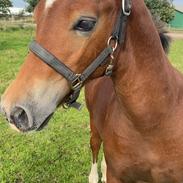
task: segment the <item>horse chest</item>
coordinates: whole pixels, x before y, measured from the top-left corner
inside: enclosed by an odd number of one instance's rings
[[[160,159],[159,158],[157,162],[153,157],[148,157],[147,152],[143,152],[141,156],[140,156],[135,153],[129,152],[129,153],[124,150],[124,154],[118,154],[112,153],[112,155],[116,157],[107,156],[109,157],[107,157],[109,168],[110,166],[109,170],[114,173],[113,175],[122,183],[136,183],[140,182],[151,183],[182,183],[183,181],[183,167],[182,161],[179,167],[177,165],[178,162],[173,163],[167,160],[166,163],[164,160]]]
[[[161,149],[159,144],[154,145],[149,145],[142,141],[137,138],[136,140],[129,141],[128,137],[124,138],[121,137],[117,135],[116,136],[107,140],[104,144],[104,148],[109,167],[109,168],[114,174],[118,180],[122,183],[136,183],[140,182],[155,183],[183,183],[183,153],[180,152],[181,150],[178,145],[166,144],[167,150],[160,150],[165,148],[161,147]]]
[[[105,123],[108,130],[103,130],[104,149],[109,169],[113,174],[117,178],[118,182],[125,183],[137,183],[141,182],[154,183],[183,183],[183,142],[182,121],[174,118],[170,119],[164,125],[158,132],[158,130],[149,134],[141,134],[137,129],[133,127],[125,116],[121,113],[120,118],[115,118],[115,120],[110,119]],[[171,121],[176,121],[176,125],[172,125]]]

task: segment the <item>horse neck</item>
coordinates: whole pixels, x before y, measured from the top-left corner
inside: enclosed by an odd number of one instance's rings
[[[149,13],[143,2],[141,3],[138,2],[133,4],[132,14],[130,16],[128,22],[126,40],[125,44],[119,55],[116,65],[113,78],[114,85],[116,93],[121,105],[123,105],[126,111],[132,120],[139,121],[136,125],[140,127],[144,128],[144,124],[147,127],[157,125],[156,123],[158,122],[166,115],[173,105],[175,101],[176,91],[175,73],[174,70],[169,63],[161,45],[160,38]]]

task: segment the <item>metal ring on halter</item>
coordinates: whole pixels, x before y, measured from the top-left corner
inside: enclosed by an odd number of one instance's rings
[[[115,37],[111,36],[112,37],[109,37],[107,44],[107,45],[112,47],[113,51],[114,52],[115,52],[118,46],[118,41]],[[112,46],[112,42],[113,40],[115,44],[113,45],[115,46]]]
[[[131,10],[127,11],[126,12],[125,6],[126,8],[126,2],[125,4],[126,0],[122,0],[122,8],[124,15],[129,16],[131,14]]]

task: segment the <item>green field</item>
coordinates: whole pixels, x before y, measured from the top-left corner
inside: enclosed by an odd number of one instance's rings
[[[52,183],[56,182],[61,183],[86,183],[90,169],[90,163],[91,161],[89,143],[90,134],[88,113],[85,107],[81,113],[73,109],[65,110],[59,108],[47,127],[41,132],[26,134],[19,134],[10,129],[6,121],[0,115],[0,183],[6,183]],[[27,47],[32,38],[33,32],[32,30],[17,30],[13,31],[0,31],[0,94],[2,94],[5,89],[15,76],[26,55],[28,50]],[[183,71],[183,53],[180,52],[183,50],[183,41],[176,41],[172,43],[170,57],[173,63],[178,69]],[[79,100],[84,104],[83,93]]]

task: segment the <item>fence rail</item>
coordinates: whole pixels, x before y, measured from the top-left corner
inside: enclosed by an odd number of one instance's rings
[[[13,17],[11,18],[0,18],[0,30],[16,29],[20,28],[24,29],[29,28],[34,28],[35,26],[35,25],[34,21],[32,17],[24,17],[18,18]]]

